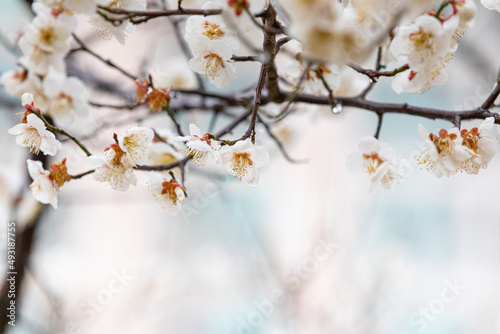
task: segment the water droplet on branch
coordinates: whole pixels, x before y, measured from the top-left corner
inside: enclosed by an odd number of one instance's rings
[[[332,107],[332,113],[335,114],[340,114],[343,110],[343,105],[340,103],[336,104],[336,105]]]

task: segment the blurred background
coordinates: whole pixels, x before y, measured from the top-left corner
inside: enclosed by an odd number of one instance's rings
[[[190,164],[186,184],[189,195],[181,214],[173,217],[159,207],[145,186],[148,173],[136,171],[139,185],[124,193],[114,191],[88,177],[65,184],[59,195],[59,208],[40,208],[27,187],[26,152],[6,130],[19,122],[20,102],[0,90],[0,202],[2,253],[7,253],[6,224],[13,219],[18,222],[18,243],[21,230],[32,236],[30,254],[23,279],[16,327],[7,326],[7,333],[194,333],[206,334],[266,333],[430,333],[500,333],[500,207],[497,203],[500,185],[499,156],[477,176],[459,175],[440,180],[415,166],[415,172],[394,190],[368,192],[369,182],[365,175],[350,173],[345,167],[345,158],[355,150],[359,138],[376,133],[377,117],[368,111],[346,108],[336,116],[327,108],[301,106],[276,129],[292,157],[309,161],[300,165],[287,162],[263,129],[259,129],[258,142],[270,149],[271,163],[262,169],[259,187],[251,188],[210,165],[202,169]],[[381,79],[367,98],[378,101],[397,102],[454,110],[473,108],[484,102],[494,84],[499,66],[500,13],[486,11],[479,3],[476,24],[461,41],[455,58],[447,66],[449,82],[420,95],[396,95],[390,88],[391,79]],[[92,49],[134,73],[172,70],[173,58],[189,72],[168,19],[152,20],[128,37],[126,45],[100,39],[83,18],[76,32]],[[148,117],[147,110],[125,111],[93,109],[87,119],[79,119],[70,132],[87,138],[85,145],[99,156],[112,141],[112,135],[135,125],[171,127],[165,116]],[[423,147],[417,128],[419,122],[431,131],[453,127],[450,123],[388,113],[384,118],[380,139],[391,144],[401,157],[412,159]],[[90,81],[98,74],[123,94],[125,100],[108,95],[97,87],[86,92],[90,101],[113,104],[133,98],[134,83],[85,54],[74,54],[68,59],[68,72]],[[24,1],[2,0],[0,7],[0,33],[9,43],[32,18]],[[69,141],[54,161],[67,157],[70,174],[76,174],[92,167]],[[238,91],[257,79],[258,64],[237,64],[238,78],[223,93]],[[206,111],[191,111],[179,115],[184,130],[194,121],[206,133],[212,114]],[[16,58],[4,44],[0,48],[0,72],[16,68]],[[261,40],[251,28],[245,34],[257,47]],[[281,72],[290,57],[285,55],[278,60]],[[221,117],[215,125],[221,129],[229,120]],[[234,136],[244,133],[246,125],[235,129]],[[466,129],[481,122],[463,122]],[[2,254],[2,271],[7,268]]]

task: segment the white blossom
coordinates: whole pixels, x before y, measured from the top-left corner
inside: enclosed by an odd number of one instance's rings
[[[54,156],[57,152],[57,150],[61,147],[61,143],[56,139],[54,134],[46,129],[45,125],[42,120],[38,118],[35,114],[31,113],[25,117],[26,123],[21,123],[16,125],[8,130],[8,133],[16,136],[16,144],[25,147],[30,148],[30,152],[38,154],[41,150],[44,154]]]
[[[397,158],[396,153],[390,145],[380,141],[373,137],[363,137],[358,144],[358,151],[349,155],[346,161],[346,166],[350,171],[359,172],[363,171],[369,175],[370,179],[370,192],[374,190],[379,183],[385,189],[391,189],[409,175],[412,169],[407,160]]]
[[[34,99],[33,95],[30,93],[24,93],[21,97],[21,105],[25,107],[26,105],[31,106],[33,105]]]
[[[177,215],[180,211],[183,204],[185,200],[185,195],[183,187],[178,184],[175,180],[170,177],[168,179],[162,176],[161,174],[152,172],[148,183],[148,189],[158,203],[172,215]]]
[[[316,95],[327,95],[328,91],[325,86],[320,76],[321,75],[331,90],[334,91],[340,86],[341,79],[338,67],[335,65],[325,66],[327,65],[315,65],[310,68],[309,73],[306,74],[303,83],[304,89],[304,93]],[[297,54],[296,57],[290,60],[285,69],[285,74],[292,82],[296,87],[300,82],[300,80],[306,68],[300,60],[300,54]]]
[[[96,2],[93,0],[37,0],[46,6],[62,12],[65,11],[76,13],[92,14],[96,9]]]
[[[31,190],[34,197],[40,202],[44,204],[51,204],[56,210],[58,202],[57,195],[58,190],[55,184],[50,177],[50,171],[44,170],[41,162],[28,159],[27,164],[29,174],[33,181],[30,185]]]
[[[107,40],[114,36],[120,44],[125,44],[126,36],[125,32],[130,33],[135,33],[136,27],[128,20],[124,20],[120,25],[115,25],[111,22],[105,19],[99,14],[95,13],[91,18],[90,22],[98,32],[100,36]],[[142,11],[146,9],[146,0],[96,0],[96,4],[111,9],[117,9],[137,11]],[[111,19],[113,18],[113,14],[103,10],[102,12]]]
[[[220,16],[209,16],[205,17],[201,16],[191,16],[186,21],[185,32],[185,38],[190,48],[195,52],[198,47],[200,47],[198,42],[196,41],[197,37],[205,38],[209,40],[218,40],[226,42],[234,54],[239,48],[239,41],[233,32],[229,29]],[[218,8],[215,6],[211,6],[210,2],[203,6],[203,9],[209,9]]]
[[[213,84],[218,88],[222,88],[228,85],[231,78],[236,78],[236,70],[232,61],[230,60],[233,54],[232,50],[229,44],[221,40],[211,40],[202,36],[195,36],[192,41],[194,57],[190,59],[189,64],[192,70],[197,73],[208,76],[209,82]]]
[[[477,12],[477,7],[474,1],[470,0],[464,0],[466,1],[457,2],[456,7],[457,12],[459,19],[459,25],[457,29],[457,37],[462,37],[468,29],[470,29],[474,27],[475,20],[475,16]]]
[[[41,80],[36,76],[24,70],[19,71],[17,70],[10,70],[3,73],[0,77],[0,84],[4,85],[6,92],[10,95],[14,97],[20,97],[23,93],[28,92],[33,92],[36,88],[40,87]]]
[[[81,80],[76,77],[68,77],[63,73],[58,72],[51,68],[50,67],[48,73],[43,82],[44,95],[48,98],[48,105],[44,113],[44,114],[49,115],[59,124],[64,127],[70,126],[74,121],[75,115],[79,115],[83,116],[87,114],[89,106],[86,100],[84,99],[86,88],[85,84]]]
[[[456,48],[453,37],[458,26],[459,20],[456,16],[452,17],[443,24],[436,17],[425,14],[416,19],[414,23],[399,27],[395,36],[390,45],[390,51],[398,60],[409,63],[409,69],[397,75],[393,81],[392,86],[395,92],[400,93],[404,92],[411,93],[423,92],[432,85],[439,85],[444,84],[447,80],[447,74],[444,69],[447,62],[451,59]]]
[[[207,160],[209,153],[218,163],[220,160],[220,156],[218,152],[212,147],[212,143],[211,136],[203,135],[201,134],[201,130],[194,124],[190,124],[189,128],[190,132],[190,136],[180,136],[173,139],[176,141],[185,142],[185,147],[181,149],[181,150],[186,152],[186,156],[192,156],[193,162],[199,166],[204,166]]]
[[[119,136],[118,139],[120,147],[128,156],[131,162],[135,165],[142,165],[146,163],[148,159],[149,151],[149,146],[153,139],[154,135],[153,129],[136,126],[129,129]]]
[[[440,178],[444,176],[448,177],[455,174],[460,170],[461,170],[464,162],[471,157],[471,153],[461,145],[456,143],[459,134],[457,128],[454,128],[448,131],[444,129],[441,129],[438,136],[428,132],[423,125],[419,124],[419,134],[425,142],[425,147],[416,158],[417,158],[417,164],[421,166],[429,172]]]
[[[481,0],[481,4],[488,9],[500,12],[500,1],[498,0]]]
[[[70,49],[71,34],[76,27],[77,23],[76,19],[73,15],[63,14],[55,16],[51,13],[51,9],[39,3],[33,3],[33,10],[37,15],[27,27],[25,32],[19,41],[19,46],[23,54],[19,61],[24,67],[37,73],[43,75],[47,72],[48,68],[52,66],[59,71],[63,71],[65,67],[64,62],[64,57]]]
[[[231,146],[224,146],[222,154],[221,152],[222,163],[225,167],[228,173],[238,178],[250,186],[255,187],[258,185],[259,177],[259,171],[257,169],[265,165],[269,162],[269,154],[267,149],[262,146],[254,146],[248,138],[246,140],[237,142],[237,143]]]
[[[131,183],[134,187],[137,183],[137,177],[132,172],[133,165],[126,154],[120,148],[117,144],[112,144],[105,152],[104,159],[95,156],[91,156],[87,158],[88,161],[91,165],[96,166],[95,172],[93,174],[94,179],[99,182],[108,183],[113,190],[122,191],[127,191]]]
[[[497,139],[489,134],[492,129],[495,121],[494,117],[488,117],[478,128],[476,127],[470,130],[463,129],[460,133],[462,140],[462,145],[471,157],[464,161],[461,169],[467,173],[476,175],[481,168],[486,168],[497,152],[498,148]]]

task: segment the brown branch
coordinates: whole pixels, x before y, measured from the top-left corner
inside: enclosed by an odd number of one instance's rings
[[[366,69],[359,68],[355,68],[351,67],[360,73],[367,75],[370,79],[374,80],[380,77],[392,77],[396,75],[409,69],[409,65],[405,64],[400,67],[395,69],[391,71],[377,71]]]
[[[137,166],[133,168],[144,171],[163,171],[172,169],[176,167],[184,166],[192,157],[188,155],[187,157],[174,163],[166,165],[150,166],[143,165],[145,166]],[[248,109],[237,117],[230,123],[214,135],[216,137],[222,137],[230,132],[245,119],[252,114],[253,109]]]
[[[133,105],[128,104],[124,105],[116,105],[104,104],[93,102],[90,101],[89,104],[90,105],[94,107],[101,108],[105,108],[127,110],[133,110],[143,105],[139,104]]]
[[[97,7],[104,12],[100,12],[104,18],[115,25],[120,25],[123,21],[128,20],[134,24],[139,24],[144,23],[152,19],[162,17],[188,15],[200,15],[205,16],[218,15],[222,13],[222,9],[190,9],[180,8],[173,10],[149,11],[135,11],[119,9],[112,9],[102,6]],[[112,14],[112,17],[108,16],[107,13]]]
[[[80,46],[80,48],[73,50],[76,51],[85,51],[109,66],[117,70],[126,76],[133,80],[137,80],[137,76],[131,74],[122,68],[111,61],[103,58],[91,50],[74,34],[73,33],[73,37],[75,40]]]
[[[378,118],[378,122],[376,132],[374,136],[377,139],[379,139],[379,137],[383,121],[383,113],[379,114],[377,114]]]
[[[496,85],[493,90],[491,94],[488,97],[485,102],[481,105],[481,109],[487,110],[491,107],[492,107],[495,101],[500,94],[500,81],[497,81]]]
[[[236,62],[245,62],[249,61],[254,62],[258,62],[260,61],[260,57],[256,56],[234,56],[230,59]]]
[[[462,120],[475,119],[484,119],[488,117],[495,117],[495,122],[500,124],[500,115],[490,112],[479,107],[475,109],[464,110],[460,111],[450,111],[439,109],[419,107],[406,104],[383,103],[372,101],[370,101],[358,96],[353,98],[343,97],[337,97],[337,102],[341,104],[345,107],[354,107],[374,112],[378,114],[395,113],[418,116],[430,119],[441,119],[449,121],[455,124],[458,117]],[[330,105],[329,97],[314,96],[302,94],[295,97],[296,101],[310,104],[325,105]],[[287,94],[292,95],[293,91]]]
[[[91,174],[95,172],[95,169],[93,169],[76,175],[71,175],[71,178],[74,179],[79,179],[87,175]]]
[[[268,59],[265,65],[266,75],[266,89],[269,96],[275,100],[279,100],[282,95],[280,92],[278,81],[279,77],[277,71],[275,63],[275,59],[276,55],[279,50],[276,45],[276,34],[268,31],[264,31],[264,36],[263,49]],[[275,28],[280,26],[276,16],[276,12],[273,6],[269,5],[264,13],[264,17],[265,27],[270,28]]]

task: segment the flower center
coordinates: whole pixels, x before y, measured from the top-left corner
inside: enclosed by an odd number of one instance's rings
[[[455,145],[453,141],[457,138],[457,134],[448,134],[447,130],[441,129],[439,133],[439,137],[437,136],[432,133],[429,135],[430,140],[434,143],[439,154],[443,152],[449,154],[453,153]]]
[[[240,180],[245,176],[249,174],[249,167],[253,165],[253,161],[250,158],[250,157],[249,153],[235,153],[231,159],[230,162],[232,174],[240,179]]]
[[[125,152],[120,148],[118,144],[115,143],[111,144],[109,148],[104,151],[111,149],[115,151],[115,156],[113,160],[112,159],[112,164],[117,167],[122,165],[122,159],[125,155]]]
[[[217,78],[219,73],[218,73],[221,68],[225,68],[225,65],[223,59],[218,55],[214,53],[210,53],[206,55],[205,54],[204,59],[206,59],[205,67],[205,71],[206,75],[213,79]]]
[[[468,148],[477,154],[478,152],[478,143],[480,138],[478,128],[476,127],[468,131],[464,128],[461,132],[461,137],[463,138],[462,143],[462,145]]]
[[[198,150],[190,147],[186,145],[184,148],[181,148],[181,151],[186,151],[186,156],[192,156],[192,159],[195,164],[199,166],[204,166],[207,158],[207,152],[205,151]]]
[[[180,186],[175,180],[171,180],[169,181],[165,181],[161,184],[163,188],[161,194],[163,195],[167,195],[168,197],[174,205],[178,203],[178,197],[176,192],[176,188]]]
[[[378,155],[378,153],[373,152],[375,153],[367,154],[363,154],[363,156],[365,160],[364,166],[365,170],[368,174],[372,174],[376,172],[377,168],[384,162]]]
[[[49,179],[53,182],[56,189],[57,190],[62,186],[63,186],[65,182],[71,181],[71,176],[68,174],[66,164],[65,166],[66,160],[67,159],[63,159],[63,161],[59,163],[56,163],[52,164],[50,170]]]
[[[154,112],[159,112],[161,111],[168,106],[170,99],[170,89],[154,89],[147,95],[146,102],[148,102],[150,106],[150,109]]]
[[[42,141],[42,138],[38,132],[35,128],[30,128],[25,134],[25,135],[22,142],[23,146],[31,148],[30,149],[30,153],[38,154],[40,150],[40,146]]]
[[[435,47],[432,40],[434,35],[430,32],[425,32],[422,27],[419,27],[419,31],[414,33],[409,34],[409,38],[413,43],[414,48],[418,50],[427,49],[431,49],[429,50],[434,51]]]
[[[205,21],[204,26],[204,31],[202,34],[206,36],[210,39],[212,40],[220,38],[224,36],[225,35],[224,30],[223,32],[218,24],[207,21]]]
[[[52,105],[51,111],[55,114],[60,114],[58,115],[64,114],[73,109],[73,99],[69,96],[63,93],[60,93],[57,99],[55,99]]]
[[[55,41],[56,37],[55,35],[52,27],[47,27],[47,28],[40,30],[40,40],[43,44],[48,45],[52,44]]]

